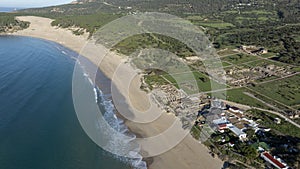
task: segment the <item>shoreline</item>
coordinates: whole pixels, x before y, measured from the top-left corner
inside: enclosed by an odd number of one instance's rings
[[[117,90],[124,96],[125,96],[127,91],[121,80],[128,80],[126,78],[128,73],[135,73],[136,75],[131,84],[129,91],[130,91],[129,96],[125,97],[126,101],[130,102],[137,110],[147,110],[151,101],[148,94],[140,90],[140,76],[134,68],[128,64],[126,64],[124,58],[109,51],[98,45],[89,43],[88,34],[77,36],[73,34],[70,30],[52,27],[51,24],[52,20],[47,18],[28,16],[23,17],[18,17],[18,19],[31,22],[29,28],[8,34],[6,35],[12,35],[33,37],[52,41],[62,45],[74,51],[88,59],[92,62],[111,80],[114,75],[115,69],[120,65],[124,65],[124,70],[120,79],[111,82],[116,85]],[[210,156],[208,148],[198,142],[189,134],[176,146],[167,152],[157,156],[149,158],[145,158],[149,169],[164,169],[169,168],[178,169],[201,168],[205,169],[208,168],[217,169],[222,167],[223,163],[220,159],[214,158]],[[150,137],[162,132],[166,129],[175,121],[176,116],[165,113],[158,107],[156,107],[155,111],[161,111],[162,113],[158,119],[150,123],[144,124],[138,124],[128,120],[124,121],[126,125],[130,131],[137,135],[137,137]],[[99,58],[97,57],[100,53],[109,53],[105,60],[99,64]],[[142,147],[142,151],[148,152],[147,149]]]

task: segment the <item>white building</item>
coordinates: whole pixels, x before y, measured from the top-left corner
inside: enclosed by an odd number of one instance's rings
[[[239,138],[241,141],[245,141],[247,138],[247,134],[245,133],[241,130],[235,126],[233,125],[234,126],[230,126],[229,128],[238,138],[239,136]]]
[[[230,123],[225,117],[221,117],[221,118],[213,120],[213,123],[217,125],[222,124],[226,124]]]
[[[243,111],[236,107],[231,107],[230,106],[229,111],[236,113],[244,114],[243,113]]]

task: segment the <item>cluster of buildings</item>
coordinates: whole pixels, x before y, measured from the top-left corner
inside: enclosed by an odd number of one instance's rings
[[[243,111],[236,107],[231,107],[227,105],[226,105],[222,102],[217,100],[213,100],[211,104],[212,106],[207,114],[202,114],[205,118],[210,127],[214,130],[222,133],[227,129],[231,131],[235,136],[239,138],[240,141],[247,141],[247,135],[244,131],[249,123],[249,122],[243,119]]]
[[[201,111],[200,112],[197,119],[197,123],[200,125],[207,124],[215,131],[222,132],[223,134],[224,130],[228,129],[234,133],[241,141],[245,141],[247,140],[247,136],[245,132],[242,131],[245,129],[246,123],[249,124],[245,119],[244,121],[243,111],[236,107],[232,107],[218,100],[213,100],[210,102],[211,106],[207,107],[206,107]]]
[[[211,102],[213,106],[217,101],[221,103],[222,107],[205,107],[209,109],[210,110],[204,110],[199,113],[197,118],[196,123],[201,126],[204,124],[208,124],[214,131],[217,131],[223,134],[225,130],[229,130],[233,133],[234,133],[236,137],[238,137],[240,141],[248,141],[246,132],[245,131],[249,129],[253,130],[256,133],[260,131],[267,132],[271,130],[270,128],[266,128],[261,126],[253,120],[249,119],[249,117],[244,114],[244,111],[236,107],[228,105],[226,105],[222,102],[216,100]],[[274,118],[274,124],[281,124],[281,119],[279,118]]]
[[[266,128],[261,128],[257,123],[252,120],[248,119],[248,118],[244,113],[244,111],[236,107],[227,105],[222,102],[218,100],[211,100],[211,107],[205,107],[209,109],[209,111],[205,111],[204,108],[198,119],[198,125],[208,124],[214,131],[217,131],[222,133],[226,130],[231,131],[241,142],[248,141],[247,135],[244,131],[250,128],[255,131],[255,133],[260,131],[267,132],[271,130]],[[260,153],[260,157],[274,167],[280,169],[289,169],[290,167],[281,159],[275,156],[272,156],[270,152],[268,152],[268,148],[264,148],[258,144],[258,152]],[[280,118],[275,118],[273,123],[280,124],[281,122]],[[234,143],[229,142],[230,147],[234,146]],[[202,121],[206,120],[205,123]]]
[[[218,132],[223,133],[226,131],[230,131],[237,139],[237,141],[244,142],[251,142],[250,138],[247,134],[247,130],[251,129],[256,133],[267,132],[271,129],[259,126],[255,121],[251,120],[249,115],[239,108],[226,104],[222,101],[217,99],[212,99],[209,97],[204,95],[199,97],[190,97],[185,93],[172,85],[163,85],[153,90],[152,93],[159,104],[160,102],[162,107],[168,112],[173,113],[182,120],[183,128],[188,128],[195,124],[200,126],[207,127],[213,132]],[[260,157],[274,167],[280,169],[288,169],[289,167],[285,162],[276,156],[272,156],[268,148],[264,148],[264,146],[260,146],[260,144],[265,142],[259,142],[257,150],[260,153]],[[228,144],[231,148],[235,146],[236,142],[229,141]],[[275,118],[274,121],[275,124],[280,124],[281,122],[280,118]]]

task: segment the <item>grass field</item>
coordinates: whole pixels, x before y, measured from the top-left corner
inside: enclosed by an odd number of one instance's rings
[[[161,85],[168,84],[168,81],[167,81],[159,75],[155,74],[154,75],[150,75],[144,76],[145,83],[149,85],[149,87],[152,91],[153,88],[153,85],[157,84]]]
[[[165,78],[173,84],[178,87],[177,83],[189,83],[193,84],[196,83],[198,88],[200,92],[205,92],[210,91],[212,90],[211,83],[211,79],[206,75],[202,73],[198,72],[186,72],[188,73],[175,74],[171,75],[167,74],[164,74],[163,77]],[[214,81],[214,89],[226,88],[227,87]],[[191,76],[192,75],[194,76]]]
[[[292,106],[295,105],[300,104],[300,85],[299,87],[300,81],[300,75],[296,75],[291,77],[273,82],[263,84],[252,87],[252,89],[262,94],[282,103],[286,105]]]
[[[236,52],[230,49],[225,49],[227,50],[222,50],[217,52],[218,55],[220,56],[233,55],[239,53],[237,52]]]
[[[243,88],[236,88],[238,89],[233,89],[227,90],[226,97],[227,100],[238,103],[251,106],[263,108],[267,108],[264,104],[257,100],[243,93],[247,91],[247,89]]]
[[[241,53],[239,54],[237,54],[225,57],[222,58],[222,61],[226,61],[233,64],[241,64],[246,62],[253,61],[259,59],[257,56],[243,54]]]
[[[269,60],[257,59],[259,60],[254,60],[250,62],[247,63],[247,65],[252,67],[257,66],[270,65],[274,64],[273,65],[284,67],[287,66],[283,63],[279,62],[268,59]]]
[[[222,66],[226,67],[229,66],[233,65],[227,62],[223,61],[222,64]]]
[[[185,18],[189,20],[190,20],[194,21],[192,20],[196,21],[200,20],[200,21],[204,19],[202,16],[196,15],[191,15],[187,17]]]
[[[198,126],[193,126],[190,132],[193,137],[197,140],[199,140],[200,139],[201,131],[200,127]]]
[[[262,56],[260,57],[268,58],[276,55],[276,53],[269,52],[265,54],[260,55]]]

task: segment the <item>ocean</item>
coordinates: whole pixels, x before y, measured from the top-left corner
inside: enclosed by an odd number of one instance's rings
[[[6,7],[0,7],[0,12],[11,12],[22,9],[22,8]]]
[[[56,43],[34,38],[14,36],[0,36],[0,168],[7,169],[130,169],[133,163],[132,161],[120,158],[110,153],[105,151],[93,142],[82,129],[75,113],[72,97],[72,76],[76,59],[78,54]],[[103,80],[103,87],[110,84],[106,80]],[[88,84],[90,89],[93,90],[93,84]],[[101,78],[96,81],[101,84]],[[102,92],[98,91],[98,95]],[[115,113],[112,111],[107,113]]]

